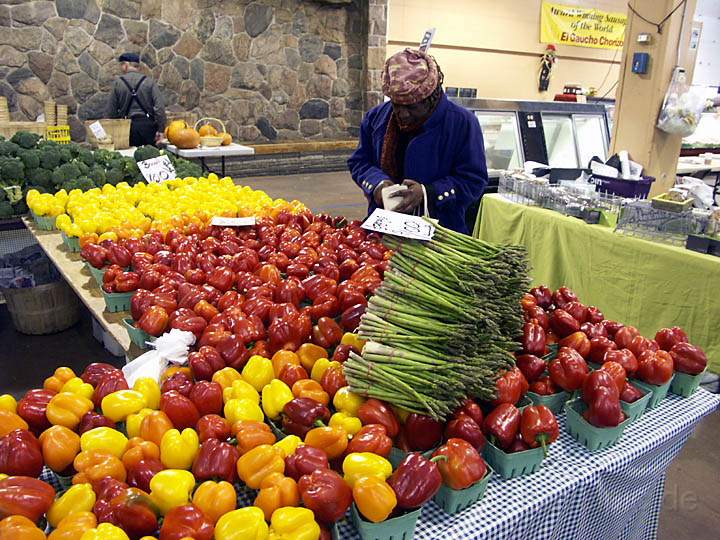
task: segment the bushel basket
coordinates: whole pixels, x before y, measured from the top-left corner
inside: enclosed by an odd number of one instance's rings
[[[18,331],[24,334],[39,335],[50,334],[62,331],[75,324],[79,318],[79,304],[77,296],[63,280],[34,287],[6,289],[2,290],[13,324]]]

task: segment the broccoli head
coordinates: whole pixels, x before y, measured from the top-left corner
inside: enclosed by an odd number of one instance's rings
[[[5,158],[0,166],[0,176],[4,182],[11,182],[18,183],[24,180],[25,169],[22,161],[17,158]]]
[[[41,136],[37,134],[24,131],[18,131],[11,137],[10,141],[18,145],[22,148],[27,149],[31,149],[35,148]]]
[[[84,162],[77,160],[75,160],[71,163],[73,163],[77,166],[79,170],[81,175],[88,175],[90,171],[90,167],[86,164]]]
[[[49,171],[53,171],[60,166],[61,162],[61,157],[59,152],[56,147],[48,146],[43,146],[40,151],[40,164],[43,169],[47,169]]]
[[[78,167],[75,163],[65,163],[52,172],[52,178],[53,182],[56,186],[77,178],[81,176],[81,173]]]
[[[195,177],[200,177],[202,174],[202,169],[200,165],[191,161],[183,159],[177,159],[174,164],[174,167],[176,171],[178,178]]]
[[[89,175],[94,181],[97,186],[102,186],[107,182],[106,178],[107,174],[105,169],[99,165],[95,165],[90,171]]]
[[[137,148],[134,153],[134,158],[136,162],[142,161],[160,156],[160,151],[156,147],[149,145],[145,145]]]
[[[106,183],[109,183],[114,186],[123,181],[124,179],[124,173],[121,169],[113,168],[106,171]]]
[[[81,162],[90,167],[95,164],[95,157],[92,151],[84,148],[79,148],[77,159]]]
[[[19,157],[22,160],[26,170],[35,169],[40,166],[41,151],[34,149],[31,150],[26,150],[21,152]]]
[[[2,201],[0,204],[0,218],[7,218],[11,217],[16,214],[12,205],[7,201]]]
[[[86,176],[80,176],[77,181],[79,189],[86,191],[95,188],[96,186],[92,179]]]
[[[71,161],[74,158],[72,150],[68,147],[71,145],[61,145],[59,148],[60,157],[62,163],[66,163]]]
[[[19,146],[13,142],[7,141],[2,141],[0,144],[0,156],[13,157],[17,156],[20,151],[20,146]]]
[[[27,183],[42,186],[47,189],[48,188],[52,188],[53,186],[52,172],[46,169],[40,168],[35,169],[31,169],[27,171]]]

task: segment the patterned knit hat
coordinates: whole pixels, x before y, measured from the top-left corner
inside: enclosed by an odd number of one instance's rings
[[[399,52],[392,56],[386,61],[382,75],[382,82],[383,92],[394,103],[402,105],[409,105],[418,103],[431,95],[439,83],[439,70],[436,62],[433,57],[423,52],[407,48],[403,51]]]

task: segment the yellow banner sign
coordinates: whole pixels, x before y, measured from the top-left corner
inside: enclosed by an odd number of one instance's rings
[[[557,4],[543,1],[541,8],[541,42],[586,47],[610,49],[622,49],[624,42],[624,37],[627,20],[627,14],[616,12],[607,12],[596,9]]]

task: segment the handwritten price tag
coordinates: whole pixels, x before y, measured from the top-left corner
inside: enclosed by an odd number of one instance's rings
[[[435,227],[430,223],[418,216],[413,216],[381,209],[376,209],[365,221],[362,225],[362,228],[373,231],[411,239],[422,240],[431,240],[435,232]]]
[[[107,138],[107,134],[99,121],[96,121],[89,125],[90,129],[97,140],[103,140]]]
[[[216,226],[231,227],[235,226],[239,227],[244,226],[252,226],[256,224],[256,219],[253,215],[249,217],[239,217],[235,218],[221,217],[213,217],[211,221],[211,225]]]
[[[167,180],[174,179],[177,177],[176,172],[169,158],[165,155],[161,155],[161,156],[138,162],[138,166],[141,172],[148,183],[161,183]]]

